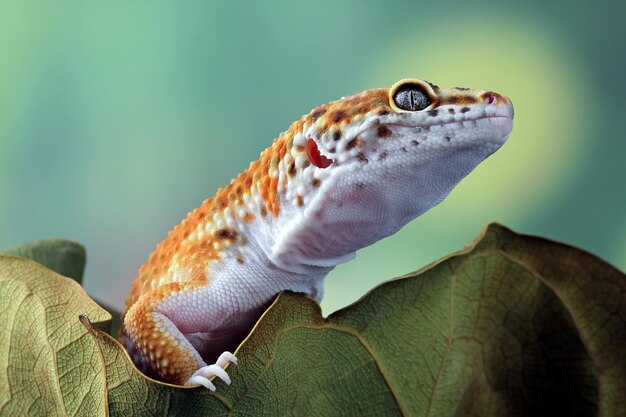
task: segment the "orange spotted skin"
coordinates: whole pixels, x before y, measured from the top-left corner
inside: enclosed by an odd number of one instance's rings
[[[372,112],[390,112],[387,97],[388,89],[375,89],[317,107],[294,123],[260,155],[260,159],[256,161],[227,186],[218,190],[214,196],[205,200],[201,206],[190,212],[186,218],[170,232],[165,240],[157,245],[156,251],[151,254],[148,261],[140,268],[138,277],[133,283],[132,289],[126,300],[126,311],[142,296],[153,290],[157,286],[171,282],[171,275],[167,271],[172,264],[176,263],[191,270],[186,280],[199,285],[207,283],[210,278],[206,274],[206,266],[210,261],[219,259],[219,254],[212,244],[228,239],[236,242],[237,232],[233,230],[233,236],[223,237],[220,233],[230,234],[227,228],[213,235],[207,235],[201,240],[191,240],[187,239],[199,226],[212,222],[215,213],[222,213],[228,207],[245,207],[244,195],[258,193],[264,201],[266,210],[260,209],[261,218],[270,215],[277,217],[280,211],[280,202],[278,198],[278,178],[270,175],[272,169],[277,170],[279,161],[284,159],[287,152],[305,154],[305,149],[301,146],[293,147],[293,138],[296,133],[302,132],[303,126],[317,123],[321,132],[330,131],[340,133],[342,123]],[[256,214],[246,210],[242,222],[252,222],[256,220]],[[288,173],[293,172],[295,176],[295,167],[289,166]]]
[[[164,381],[182,385],[225,350],[234,348],[243,339],[265,307],[279,291],[288,290],[304,293],[317,300],[321,299],[323,279],[335,265],[351,259],[357,250],[393,233],[409,221],[439,202],[466,173],[500,146],[509,134],[513,108],[507,98],[496,93],[462,88],[443,89],[421,80],[405,80],[391,87],[369,90],[317,107],[294,123],[272,143],[248,169],[193,211],[159,244],[139,271],[127,298],[120,339],[140,369]],[[433,191],[424,188],[422,167],[454,147],[456,139],[466,149],[477,146],[465,167],[454,167],[448,180],[440,169]],[[411,84],[428,97],[428,107],[407,111],[399,107],[394,96],[398,88]],[[390,193],[398,193],[394,198],[380,198]],[[394,173],[416,177],[403,178]]]
[[[305,153],[304,146],[294,146],[293,139],[295,135],[302,132],[304,127],[316,124],[321,132],[332,132],[331,140],[341,134],[343,124],[372,112],[390,112],[387,89],[374,89],[317,107],[294,123],[260,155],[260,159],[254,162],[226,187],[219,189],[213,197],[207,199],[168,234],[167,238],[159,244],[146,263],[141,267],[126,301],[124,324],[121,339],[130,345],[128,335],[136,344],[145,345],[149,364],[163,380],[182,385],[192,372],[198,368],[197,358],[191,358],[187,351],[178,348],[181,342],[156,329],[150,313],[157,304],[174,292],[189,291],[209,284],[211,280],[207,266],[220,260],[220,249],[224,244],[237,245],[245,244],[245,239],[237,230],[226,226],[211,233],[204,233],[201,239],[189,239],[197,229],[206,229],[212,223],[216,214],[223,214],[226,209],[243,209],[238,221],[245,223],[263,221],[268,216],[278,217],[281,209],[278,188],[279,176],[274,174],[287,153],[291,154],[291,164],[286,166],[286,179],[296,176],[295,158]],[[246,207],[246,195],[250,197],[256,194],[260,196],[263,202],[256,213]],[[180,269],[188,271],[174,283],[173,269]],[[296,206],[303,207],[302,196],[297,196]],[[128,312],[135,305],[132,316],[128,318]],[[240,257],[238,261],[242,263],[246,260]]]

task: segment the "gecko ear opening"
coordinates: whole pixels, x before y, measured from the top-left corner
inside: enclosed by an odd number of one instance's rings
[[[321,154],[318,147],[316,143],[313,139],[309,138],[306,143],[306,151],[309,161],[314,165],[319,168],[326,168],[330,166],[334,161],[330,159]]]

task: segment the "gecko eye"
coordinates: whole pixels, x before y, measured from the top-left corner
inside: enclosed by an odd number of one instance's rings
[[[418,84],[412,83],[407,83],[399,86],[395,91],[393,95],[393,101],[398,108],[407,111],[419,111],[424,109],[430,105],[432,101],[423,87]]]

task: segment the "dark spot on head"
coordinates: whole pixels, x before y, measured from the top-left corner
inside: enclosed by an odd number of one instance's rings
[[[362,189],[365,188],[365,184],[362,182],[358,182],[357,181],[356,186],[358,189]]]
[[[302,207],[304,205],[303,198],[300,194],[297,194],[296,197],[298,207]]]
[[[469,89],[470,88],[460,87],[453,87],[457,90],[462,91],[468,91]]]
[[[356,113],[360,114],[367,113],[371,110],[371,105],[367,104],[365,104],[358,107]]]
[[[332,147],[334,148],[331,148],[327,151],[332,154],[336,152],[336,148]]]
[[[337,141],[338,140],[341,138],[342,134],[340,130],[336,130],[335,132],[334,130],[332,137],[333,135],[333,140]]]
[[[219,240],[234,240],[236,239],[238,235],[237,231],[233,230],[234,229],[222,228],[224,229],[219,229],[215,234],[215,238]]]
[[[403,147],[400,149],[404,152],[408,152],[406,148],[407,147]]]
[[[416,140],[414,140],[410,143],[414,146],[418,146],[419,144],[420,143]]]
[[[311,115],[312,120],[315,121],[322,115],[325,113],[326,113],[326,109],[322,108],[318,108],[318,109],[312,112]]]
[[[360,142],[360,141],[359,137],[354,137],[346,146],[346,150],[351,150],[357,146]]]
[[[453,96],[443,97],[440,103],[439,102],[440,105],[447,104],[472,104],[477,102],[479,100],[475,97],[470,95],[455,95]]]
[[[448,111],[449,113],[454,114],[455,112],[454,108],[449,108]]]
[[[359,152],[357,156],[357,157],[360,161],[364,163],[368,163],[368,159],[364,153],[363,152]]]
[[[346,113],[343,111],[341,110],[339,110],[335,112],[332,118],[333,122],[337,123],[341,121],[342,119],[346,117]]]
[[[268,213],[266,208],[265,207],[261,207],[260,212],[261,216],[265,218],[266,217]]]
[[[389,111],[387,110],[381,110],[377,113],[381,116],[388,115],[389,113]]]
[[[242,255],[238,255],[236,258],[237,262],[240,264],[244,264],[244,259]]]
[[[295,162],[291,162],[290,166],[289,164],[288,175],[292,177],[295,176],[296,172]]]
[[[310,166],[310,162],[307,160],[306,159],[303,163],[303,169],[305,169],[309,167]]]
[[[438,111],[439,110],[436,109],[428,111],[429,116],[434,117],[436,117],[438,115]]]
[[[425,82],[434,90],[438,90],[439,88],[438,86],[430,82],[426,81]]]
[[[447,142],[448,140],[448,143],[451,139],[450,136],[446,136],[445,138]]]
[[[384,138],[388,137],[392,135],[392,132],[387,126],[383,125],[379,125],[377,129],[377,136],[380,138]]]
[[[468,104],[477,103],[478,99],[477,98],[473,96],[468,95],[466,96],[454,96],[446,97],[442,100],[441,104]]]
[[[380,159],[378,160],[382,160],[381,161],[385,159],[387,159],[385,158],[389,155],[388,154],[387,152],[382,152],[380,155]]]
[[[460,109],[461,114],[462,113],[465,113],[471,110],[470,109],[470,108],[466,106]]]
[[[321,183],[321,181],[319,179],[315,178],[312,182],[311,184],[316,188],[320,187]]]

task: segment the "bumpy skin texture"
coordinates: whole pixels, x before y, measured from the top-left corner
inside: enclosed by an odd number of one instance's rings
[[[127,299],[121,339],[138,366],[168,382],[176,384],[197,383],[191,376],[214,361],[222,351],[236,347],[274,296],[283,289],[302,292],[319,301],[322,297],[323,278],[338,264],[353,258],[357,250],[395,232],[405,224],[444,199],[454,186],[477,165],[504,143],[512,128],[513,109],[509,99],[494,92],[461,88],[445,89],[421,80],[402,80],[390,88],[369,90],[317,107],[290,126],[248,169],[189,214],[183,222],[174,228],[141,268]],[[399,91],[408,89],[417,95],[400,97]],[[205,377],[222,374],[213,368]],[[427,103],[425,108],[410,107]]]

